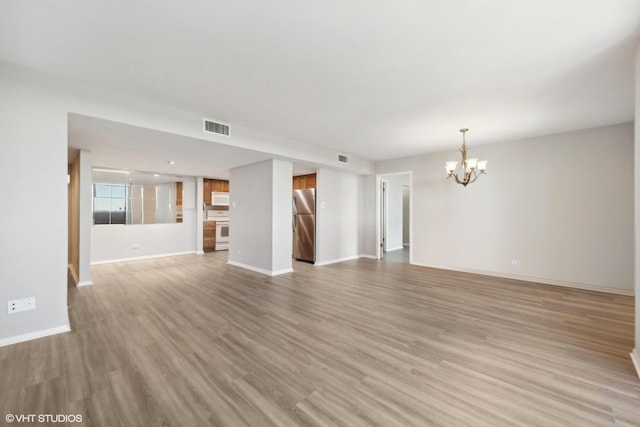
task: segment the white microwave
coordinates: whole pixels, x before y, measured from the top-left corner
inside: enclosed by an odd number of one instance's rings
[[[212,192],[211,195],[211,205],[218,206],[229,206],[229,193],[227,192]]]

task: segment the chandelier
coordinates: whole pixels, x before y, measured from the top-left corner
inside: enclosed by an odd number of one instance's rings
[[[463,134],[463,143],[460,150],[462,158],[461,168],[464,173],[460,178],[456,170],[458,165],[458,161],[449,161],[445,162],[445,168],[448,174],[447,178],[453,177],[456,183],[461,184],[466,187],[469,184],[475,182],[478,176],[485,173],[487,166],[487,160],[478,160],[478,158],[473,158],[467,159],[467,153],[468,149],[465,142],[465,133],[470,129],[464,128],[459,131]]]

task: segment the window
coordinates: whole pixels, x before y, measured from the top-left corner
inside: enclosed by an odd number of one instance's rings
[[[129,197],[129,187],[124,185],[94,184],[94,202],[93,206],[94,224],[125,224],[127,215],[127,200]]]

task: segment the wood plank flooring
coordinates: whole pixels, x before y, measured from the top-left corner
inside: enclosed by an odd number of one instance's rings
[[[93,286],[68,290],[72,332],[0,348],[0,414],[82,414],[85,425],[110,426],[336,426],[426,426],[487,426],[520,425],[543,426],[640,425],[640,384],[628,355],[633,346],[633,298],[412,266],[398,262],[363,259],[319,267],[297,262],[294,273],[271,278],[227,265],[225,252],[94,266],[92,272]]]

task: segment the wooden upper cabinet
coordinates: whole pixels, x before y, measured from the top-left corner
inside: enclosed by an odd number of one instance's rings
[[[305,176],[305,181],[306,187],[304,188],[316,188],[316,174],[310,174]]]
[[[207,205],[211,204],[212,181],[212,180],[204,178],[203,182],[203,203]]]
[[[212,190],[210,191],[219,192],[228,192],[229,190],[229,181],[225,180],[212,180]]]
[[[292,181],[293,185],[293,190],[301,189],[305,189],[316,188],[316,174],[301,175],[299,176],[294,176]]]
[[[211,195],[212,192],[229,192],[229,180],[222,180],[203,178],[203,204],[208,205],[212,204]]]
[[[183,190],[183,182],[178,181],[177,183],[176,181],[176,206],[181,206],[182,204]]]

